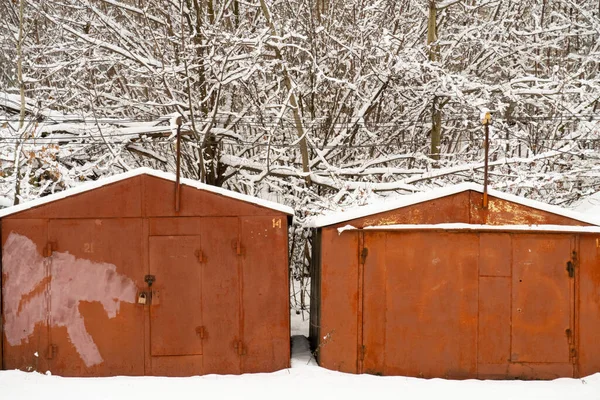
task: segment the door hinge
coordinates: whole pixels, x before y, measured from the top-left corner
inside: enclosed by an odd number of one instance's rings
[[[575,364],[577,360],[577,351],[573,346],[570,350],[571,354],[570,354],[573,364]]]
[[[361,264],[365,264],[366,258],[368,254],[368,248],[364,247],[363,248],[360,255],[361,259]]]
[[[202,251],[202,250],[199,249],[195,251],[195,254],[197,258],[199,263],[203,263],[207,260],[206,259]]]
[[[238,237],[237,241],[234,241],[233,246],[238,256],[242,255],[243,249],[241,242],[241,241]]]
[[[234,344],[234,348],[237,352],[238,355],[241,356],[246,354],[246,349],[243,343],[244,342],[237,340]]]
[[[53,252],[53,247],[54,247],[52,242],[48,242],[44,250],[44,257],[48,257],[52,256]]]
[[[58,346],[53,344],[49,344],[48,347],[47,355],[47,359],[53,359],[55,356],[56,355]]]
[[[196,332],[200,339],[204,339],[206,334],[206,331],[204,326],[200,326],[196,327]]]
[[[566,269],[570,278],[573,278],[574,276],[574,268],[575,270],[574,264],[570,259],[567,263]]]
[[[358,348],[358,355],[359,361],[364,361],[366,349],[366,346],[362,345],[359,345]]]
[[[577,258],[577,253],[576,251],[572,251],[572,255],[571,260],[568,261],[566,269],[568,273],[570,278],[574,277],[575,268],[577,264],[578,259]]]
[[[577,353],[576,348],[574,342],[574,338],[573,331],[569,328],[565,329],[565,333],[567,337],[569,347],[570,355],[569,354],[570,359],[574,364],[575,362],[577,357]]]

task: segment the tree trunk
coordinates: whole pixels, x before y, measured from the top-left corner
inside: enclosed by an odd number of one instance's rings
[[[299,144],[301,153],[303,172],[307,174],[310,172],[309,167],[308,153],[307,144],[304,127],[302,121],[298,102],[293,88],[292,81],[286,66],[282,62],[282,72],[284,79],[284,83],[289,94],[289,102],[292,109],[297,135],[300,140]],[[266,0],[260,0],[261,7],[268,26],[274,36],[279,36],[272,21],[269,9],[265,1]],[[283,58],[279,49],[276,47],[274,48],[277,58],[283,61]],[[312,184],[308,174],[305,178],[307,185]]]
[[[439,45],[435,44],[431,44],[437,41],[437,11],[436,7],[435,0],[429,0],[429,15],[427,29],[427,44],[429,48],[429,59],[434,62],[439,60]]]
[[[441,137],[442,135],[441,123],[442,115],[441,109],[442,105],[438,96],[434,96],[432,104],[432,110],[431,114],[432,116],[431,139],[431,158],[435,160],[439,160],[440,156]]]
[[[441,122],[442,116],[442,105],[438,96],[434,96],[432,103],[431,120],[431,158],[438,161],[440,157],[440,148],[442,132]],[[437,38],[437,12],[435,0],[429,0],[429,16],[427,28],[427,44],[429,48],[429,57],[430,61],[435,62],[439,61],[440,57],[438,44],[436,44]]]
[[[24,125],[26,100],[25,102],[25,86],[23,78],[23,65],[22,67],[24,32],[24,16],[25,0],[20,0],[19,5],[19,28],[17,44],[17,76],[20,92],[20,102],[19,133],[21,140],[24,136],[24,132],[22,132]],[[15,147],[15,162],[14,166],[15,170],[15,192],[13,204],[15,205],[19,204],[20,186],[20,163],[21,141],[18,141]]]
[[[20,112],[19,125],[19,129],[23,129],[25,114],[25,86],[23,78],[23,60],[22,62],[23,54],[24,12],[25,4],[25,0],[20,0],[19,5],[19,28],[17,46],[17,77],[19,85],[21,106]]]

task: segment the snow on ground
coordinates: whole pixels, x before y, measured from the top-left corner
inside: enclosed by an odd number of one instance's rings
[[[239,376],[224,376],[212,375],[184,378],[139,377],[85,378],[68,378],[16,371],[0,371],[0,400],[40,400],[94,400],[98,399],[123,400],[141,399],[145,400],[214,399],[255,399],[259,400],[330,399],[437,399],[484,400],[533,399],[600,399],[600,373],[581,379],[560,379],[552,381],[479,381],[475,380],[455,381],[436,379],[430,380],[400,377],[382,377],[367,375],[360,376],[330,371],[317,366],[308,349],[308,342],[304,336],[293,336],[292,368],[268,374],[247,374]]]
[[[291,335],[293,336],[297,335],[302,336],[307,336],[308,338],[309,332],[309,314],[305,311],[303,312],[299,310],[297,311],[292,310],[291,315]],[[299,312],[299,314],[296,313]]]
[[[309,293],[304,293],[304,309],[302,309],[300,297],[303,295],[301,282],[293,278],[292,283],[292,291],[290,301],[292,306],[290,311],[291,317],[291,335],[294,336],[298,335],[309,337],[309,314],[308,310],[310,307],[310,297]],[[306,282],[305,285],[310,287],[310,282]]]

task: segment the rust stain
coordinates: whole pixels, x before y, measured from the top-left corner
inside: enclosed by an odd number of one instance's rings
[[[23,295],[20,300],[18,306],[17,313],[21,313],[28,303],[32,301],[35,297],[40,295],[44,293],[47,289],[49,282],[50,284],[51,278],[47,276],[43,278],[43,279],[32,291]]]
[[[364,225],[367,226],[376,226],[389,225],[393,225],[398,223],[398,219],[394,216],[391,216],[387,217],[372,219],[366,219]]]
[[[491,199],[489,203],[489,213],[498,215],[507,214],[507,218],[500,218],[490,221],[494,224],[501,224],[508,223],[517,225],[518,224],[543,224],[546,220],[545,216],[534,212],[530,209],[526,209],[522,206],[514,203],[496,199]]]

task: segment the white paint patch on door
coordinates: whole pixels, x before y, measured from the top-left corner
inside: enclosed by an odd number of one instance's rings
[[[47,307],[46,288],[40,286],[49,283],[43,280],[46,276],[46,267],[44,258],[39,255],[36,245],[26,237],[11,232],[3,248],[3,274],[5,274],[3,303],[5,316],[4,331],[9,345],[15,346],[20,344],[32,334],[37,323],[45,322],[47,318]]]
[[[3,266],[6,279],[4,283],[5,333],[9,344],[15,346],[27,340],[34,330],[36,324],[43,323],[58,327],[66,327],[70,339],[87,367],[104,362],[92,337],[86,330],[83,317],[79,311],[80,301],[100,302],[109,318],[114,318],[118,314],[121,302],[134,303],[137,290],[133,281],[126,276],[117,273],[115,264],[101,263],[75,257],[67,252],[54,252],[51,258],[45,258],[39,255],[35,243],[25,236],[11,232],[3,248]],[[45,271],[49,268],[49,274]]]

